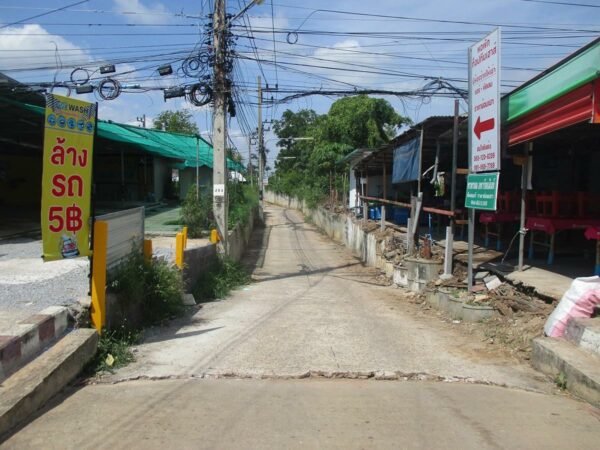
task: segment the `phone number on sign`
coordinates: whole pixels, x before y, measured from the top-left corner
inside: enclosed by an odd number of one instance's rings
[[[474,155],[473,157],[473,161],[477,162],[478,161],[490,160],[494,160],[496,158],[496,154],[494,153],[489,153],[485,154],[479,155]]]
[[[494,162],[490,162],[488,163],[476,164],[472,167],[475,172],[489,170],[493,170],[497,169],[496,163]]]

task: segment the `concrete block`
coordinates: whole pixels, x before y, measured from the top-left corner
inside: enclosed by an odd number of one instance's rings
[[[193,294],[189,293],[185,294],[184,294],[182,299],[185,306],[195,306],[196,304],[195,298],[194,298]]]
[[[600,408],[600,356],[582,349],[565,340],[545,337],[534,339],[533,344],[532,363],[534,367],[552,378],[562,373],[566,378],[566,387],[570,392],[595,406]]]
[[[21,356],[24,358],[28,358],[32,356],[36,353],[41,349],[38,330],[34,324],[18,324],[17,327],[17,336],[20,340],[21,348]]]
[[[28,418],[76,377],[87,362],[92,358],[96,351],[98,340],[98,334],[93,329],[77,329],[65,336],[47,351],[8,378],[2,385],[0,389],[0,442],[5,434]]]
[[[584,349],[600,355],[600,318],[571,318],[568,323],[565,332],[565,338],[576,345]]]
[[[59,336],[67,329],[68,323],[68,308],[61,306],[50,306],[41,311],[40,315],[41,314],[52,316],[54,317],[54,324],[55,336]]]
[[[474,305],[465,303],[462,307],[462,319],[467,322],[479,322],[494,316],[498,314],[498,313],[494,307],[487,305]]]

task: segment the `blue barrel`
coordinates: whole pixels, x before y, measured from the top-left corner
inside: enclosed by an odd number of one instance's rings
[[[369,209],[368,218],[371,220],[375,220],[375,207],[371,206]]]
[[[393,217],[393,221],[398,225],[406,225],[409,217],[409,210],[406,208],[394,208]]]
[[[381,206],[379,205],[374,207],[374,215],[375,215],[374,219],[376,220],[380,220],[381,218]]]

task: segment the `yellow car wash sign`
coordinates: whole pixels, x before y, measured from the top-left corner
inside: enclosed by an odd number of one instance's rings
[[[45,114],[45,125],[43,163],[41,220],[44,260],[49,261],[90,255],[89,230],[93,144],[97,117],[96,104],[86,102],[48,93]]]

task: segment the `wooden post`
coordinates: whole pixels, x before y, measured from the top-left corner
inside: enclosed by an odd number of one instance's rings
[[[456,99],[454,106],[453,138],[452,155],[452,162],[451,185],[451,203],[450,210],[455,213],[456,207],[456,186],[457,164],[458,145],[459,133],[459,99]],[[455,218],[456,217],[452,216],[451,221],[452,233],[455,234]]]
[[[422,169],[422,154],[423,146],[424,134],[424,130],[425,129],[421,128],[420,138],[419,151],[419,172],[417,195],[421,192],[421,187]]]
[[[153,250],[152,240],[148,239],[145,239],[144,242],[143,252],[144,254],[144,260],[148,263],[150,262],[152,258]]]
[[[107,254],[108,232],[108,223],[104,221],[96,221],[94,224],[93,253],[94,262],[92,272],[92,280],[91,299],[92,303],[91,314],[91,321],[94,328],[101,334],[106,321],[106,272]]]

